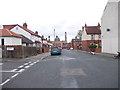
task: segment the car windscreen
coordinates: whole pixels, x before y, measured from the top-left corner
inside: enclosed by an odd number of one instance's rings
[[[52,50],[58,50],[58,48],[52,48]]]

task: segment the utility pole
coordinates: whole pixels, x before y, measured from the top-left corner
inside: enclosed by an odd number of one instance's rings
[[[54,30],[54,47],[55,45],[55,28]]]

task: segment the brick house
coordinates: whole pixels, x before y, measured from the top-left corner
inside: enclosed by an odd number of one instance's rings
[[[74,39],[72,39],[71,44],[73,45],[71,45],[73,49],[80,50],[78,49],[82,49],[80,47],[81,45],[81,40],[76,38]]]
[[[87,24],[84,24],[86,25],[82,27],[82,44],[81,42],[82,46],[82,50],[89,51],[89,50],[88,46],[93,43],[98,44],[98,49],[97,47],[96,52],[99,52],[100,54],[101,50],[101,32],[100,27],[101,27],[99,23],[98,24],[97,26],[87,26]]]
[[[48,41],[46,37],[45,39],[43,35],[42,37],[42,50],[41,50],[43,53],[51,51],[50,50],[50,48],[52,44],[51,43],[49,40]]]

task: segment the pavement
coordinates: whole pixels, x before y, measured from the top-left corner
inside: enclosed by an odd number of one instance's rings
[[[104,53],[96,53],[95,51],[95,55],[105,56],[109,57],[114,58],[114,57],[116,54]],[[76,50],[78,51],[88,53],[88,51]]]
[[[51,55],[50,54],[49,52],[47,53],[38,54],[38,55],[25,58],[4,58],[0,59],[0,61],[5,62],[10,61],[12,61],[15,62],[13,61],[17,62],[15,61],[22,62],[26,62],[33,61],[31,62],[38,60],[38,59],[41,60]]]

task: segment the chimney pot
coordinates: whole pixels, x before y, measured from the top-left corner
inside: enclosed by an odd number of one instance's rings
[[[23,27],[27,29],[27,23],[23,23]]]
[[[35,31],[35,34],[38,35],[38,31]]]

